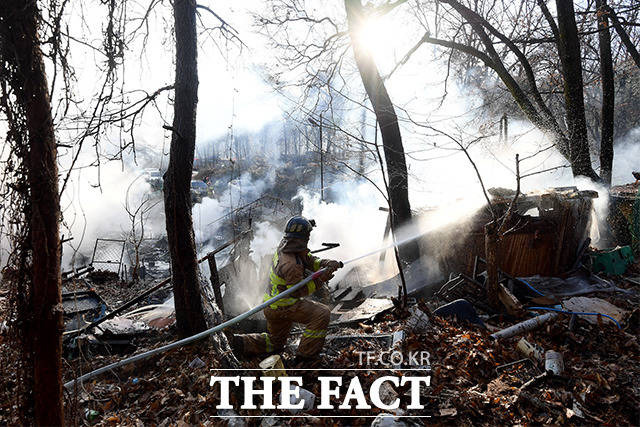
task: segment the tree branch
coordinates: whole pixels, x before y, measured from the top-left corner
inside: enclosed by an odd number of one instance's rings
[[[637,49],[633,43],[630,39],[628,34],[622,26],[614,10],[609,6],[607,6],[603,9],[607,11],[615,29],[626,48],[628,52],[634,61],[637,67],[640,68],[640,54]]]
[[[231,25],[218,14],[207,6],[200,4],[196,4],[196,9],[200,9],[204,10],[208,12],[216,18],[221,24],[221,30],[229,34],[231,38],[236,39],[241,45],[246,47],[246,45],[239,36],[239,32]]]

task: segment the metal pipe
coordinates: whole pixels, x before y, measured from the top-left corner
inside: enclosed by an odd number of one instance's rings
[[[244,231],[235,237],[229,240],[223,244],[207,254],[198,260],[198,263],[201,263],[230,246],[235,243],[249,233],[252,230],[250,229]]]
[[[541,326],[545,323],[549,321],[558,317],[558,313],[554,312],[550,312],[516,324],[511,326],[507,328],[494,333],[490,337],[494,339],[508,338],[513,336],[519,334],[529,331]]]
[[[310,251],[310,253],[317,253],[333,249],[340,246],[340,244],[338,243],[322,243],[322,244],[324,247],[323,248]]]

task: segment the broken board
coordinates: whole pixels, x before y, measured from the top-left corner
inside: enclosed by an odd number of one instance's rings
[[[563,307],[568,311],[577,312],[602,313],[610,316],[620,323],[621,323],[626,313],[626,311],[600,298],[578,297],[574,297],[562,302]],[[580,317],[593,324],[598,324],[598,316],[588,315],[581,315]],[[605,321],[611,322],[611,319],[601,316],[604,322]]]
[[[393,307],[393,303],[390,299],[374,298],[369,298],[364,301],[360,305],[345,312],[340,311],[338,306],[334,309],[333,314],[340,314],[340,317],[336,319],[333,323],[337,324],[344,323],[357,322],[367,320],[380,313]]]

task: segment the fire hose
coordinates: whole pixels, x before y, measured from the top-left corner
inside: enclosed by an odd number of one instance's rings
[[[281,299],[288,296],[306,284],[322,275],[326,271],[325,267],[308,276],[285,291],[268,300],[244,313],[200,333],[148,351],[110,364],[85,374],[64,384],[65,389],[69,389],[76,384],[80,384],[86,380],[97,376],[103,373],[147,358],[160,353],[183,346],[211,335],[245,319]]]
[[[306,277],[285,291],[255,307],[233,318],[211,328],[194,335],[131,357],[110,364],[82,375],[79,377],[65,383],[64,387],[68,389],[89,379],[111,370],[139,361],[160,353],[183,346],[206,337],[214,333],[219,332],[228,327],[239,322],[260,311],[277,301],[288,296],[312,280],[316,279],[326,272],[326,267],[325,267]],[[413,236],[402,241],[387,245],[360,256],[351,259],[347,261],[341,262],[341,267],[382,251],[407,242],[414,239],[419,236]]]

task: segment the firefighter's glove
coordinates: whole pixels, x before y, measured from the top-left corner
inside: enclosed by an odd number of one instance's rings
[[[324,283],[326,283],[334,277],[333,272],[330,270],[328,269],[322,273],[319,277],[320,281]]]
[[[325,266],[329,272],[333,273],[335,271],[343,266],[342,262],[334,260],[327,260],[325,264]]]

